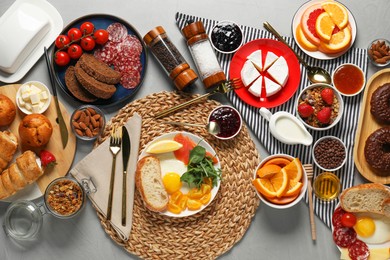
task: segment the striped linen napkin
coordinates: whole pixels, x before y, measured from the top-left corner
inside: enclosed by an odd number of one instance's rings
[[[259,108],[248,105],[238,97],[234,92],[228,93],[228,98],[236,109],[240,112],[247,125],[258,139],[271,154],[285,153],[301,159],[302,163],[312,163],[314,166],[314,178],[323,171],[315,166],[311,156],[312,148],[301,145],[289,145],[281,143],[270,134],[268,122],[259,115]],[[309,130],[313,137],[313,143],[322,136],[331,135],[340,138],[345,144],[347,148],[347,161],[344,167],[334,173],[341,179],[342,190],[353,186],[354,175],[357,170],[354,165],[353,156],[353,148],[362,97],[362,93],[353,97],[344,97],[344,115],[338,124],[331,129],[324,131],[315,131]],[[289,37],[283,37],[293,48],[297,52],[312,66],[320,66],[331,72],[338,66],[344,63],[353,63],[360,67],[363,71],[367,71],[368,62],[367,57],[367,50],[358,48],[352,48],[346,53],[340,57],[332,60],[318,60],[310,57],[300,50],[293,38]],[[332,214],[338,202],[338,199],[328,202],[323,202],[314,196],[313,197],[316,215],[330,228]],[[294,114],[294,105],[300,91],[310,84],[307,78],[305,69],[301,64],[301,81],[298,89],[291,99],[285,103],[277,107],[269,109],[273,114],[279,111],[285,111]],[[218,21],[198,17],[181,13],[176,13],[176,21],[180,30],[186,25],[187,20],[202,21],[208,34],[210,34],[212,28]],[[257,39],[264,38],[270,38],[275,39],[269,32],[255,28],[244,26],[240,26],[244,34],[244,43]],[[229,67],[233,54],[226,54],[216,53],[218,59],[226,74],[229,75]],[[304,200],[308,203],[307,194]]]

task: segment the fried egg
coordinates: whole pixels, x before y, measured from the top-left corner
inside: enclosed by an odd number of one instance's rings
[[[181,190],[182,186],[182,184],[180,180],[180,176],[185,172],[187,171],[187,166],[182,162],[176,159],[173,153],[169,152],[170,153],[160,154],[158,156],[159,160],[160,158],[161,173],[163,181],[164,186],[166,190],[169,194],[171,194],[179,190]]]
[[[368,244],[380,244],[390,242],[390,218],[385,217],[372,214],[364,213],[355,213],[356,218],[357,216],[357,221],[354,227],[357,234],[357,238],[364,242]]]

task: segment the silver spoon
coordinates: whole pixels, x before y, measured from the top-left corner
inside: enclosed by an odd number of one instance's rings
[[[278,40],[282,42],[290,48],[294,53],[298,59],[301,64],[306,68],[308,78],[311,83],[324,83],[331,84],[331,77],[329,73],[324,69],[320,67],[310,66],[306,63],[282,37],[268,22],[264,22],[263,24],[264,28],[275,36]]]
[[[206,128],[207,132],[208,132],[213,135],[217,135],[221,131],[220,127],[218,123],[214,121],[210,121],[209,123],[205,125],[188,123],[183,122],[167,121],[162,121],[162,123],[174,125],[180,125],[196,127],[202,127]]]

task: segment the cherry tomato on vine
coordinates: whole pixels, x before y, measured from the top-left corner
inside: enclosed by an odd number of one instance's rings
[[[81,24],[80,29],[83,35],[91,34],[94,30],[94,24],[90,22],[85,22]]]
[[[354,214],[346,212],[346,213],[343,214],[341,220],[341,224],[345,227],[349,227],[349,228],[353,227],[356,223],[357,220]]]
[[[95,40],[90,36],[82,38],[80,44],[83,49],[87,51],[93,50],[96,44],[95,45]]]
[[[71,41],[79,40],[82,36],[82,33],[80,29],[76,28],[71,28],[68,32],[68,37],[69,37]]]
[[[94,36],[96,43],[101,45],[105,44],[108,40],[109,35],[107,31],[103,29],[99,29],[94,32]]]
[[[70,45],[67,51],[70,57],[70,58],[75,59],[81,58],[80,57],[83,53],[83,51],[80,45],[76,44],[71,44],[73,45]]]
[[[62,48],[66,46],[66,45],[70,43],[70,40],[68,36],[64,35],[60,35],[56,37],[55,44],[57,48]]]
[[[64,66],[68,64],[70,62],[70,58],[68,53],[64,51],[59,51],[55,53],[54,59],[56,64],[60,66]]]

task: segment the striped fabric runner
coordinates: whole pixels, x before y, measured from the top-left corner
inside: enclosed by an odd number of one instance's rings
[[[358,174],[357,170],[354,165],[353,156],[353,148],[360,108],[362,94],[352,97],[344,97],[344,114],[341,120],[336,126],[329,130],[325,131],[315,131],[309,130],[313,137],[314,142],[322,136],[329,135],[338,137],[347,145],[347,161],[344,167],[334,173],[340,178],[343,189],[353,186],[354,173]],[[270,154],[285,153],[300,158],[303,163],[314,163],[311,156],[312,147],[300,145],[287,145],[280,142],[273,137],[270,133],[267,121],[260,116],[259,109],[246,104],[234,93],[229,93],[228,98],[234,106],[241,114],[247,125]],[[338,58],[328,61],[323,61],[312,58],[303,53],[295,42],[293,38],[289,37],[284,37],[287,42],[310,64],[314,66],[320,66],[331,72],[339,65],[345,63],[354,63],[367,72],[368,62],[366,57],[367,51],[364,49],[352,48],[345,54]],[[318,200],[313,194],[313,200],[315,208],[315,212],[324,223],[330,228],[331,226],[331,218],[338,201],[325,202]],[[301,79],[299,88],[292,98],[285,103],[269,110],[273,113],[280,111],[286,111],[294,114],[294,104],[300,91],[310,84],[306,76],[305,68],[301,64]],[[218,21],[211,20],[185,14],[176,13],[176,21],[180,30],[186,25],[187,20],[202,21],[206,29],[206,33],[210,33],[212,28]],[[274,38],[269,32],[255,28],[244,26],[240,26],[243,30],[246,42],[262,38]],[[226,74],[229,75],[229,67],[233,54],[228,55],[217,53],[217,57]],[[323,172],[314,165],[314,177]],[[306,195],[305,199],[307,204],[308,200]]]

